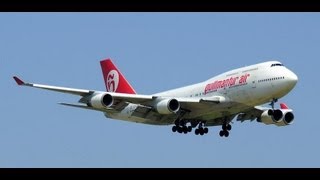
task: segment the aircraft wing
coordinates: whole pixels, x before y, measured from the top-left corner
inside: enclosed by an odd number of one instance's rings
[[[37,88],[64,93],[81,96],[83,97],[78,101],[81,103],[88,103],[88,98],[93,95],[96,94],[102,93],[106,93],[108,92],[90,90],[80,89],[71,88],[65,87],[55,86],[39,84],[25,82],[16,76],[13,77],[13,78],[19,86],[26,86],[30,87]],[[110,94],[115,98],[116,104],[128,102],[135,103],[141,103],[152,100],[152,96],[139,95],[135,95],[118,93],[113,93],[109,92],[109,94]],[[86,105],[80,104],[60,103],[58,103],[62,105],[75,107],[87,109],[97,110],[99,111],[112,110],[112,108],[103,108],[105,109],[100,108],[90,107]]]
[[[145,117],[151,114],[155,116],[163,118],[163,116],[172,116],[175,114],[167,115],[155,115],[160,113],[155,111],[155,107],[159,101],[170,99],[176,99],[179,103],[181,109],[189,112],[205,108],[222,103],[226,101],[225,97],[221,96],[205,97],[169,97],[149,95],[127,94],[123,93],[107,92],[90,90],[70,88],[64,87],[45,85],[32,83],[28,83],[23,81],[14,75],[14,79],[18,85],[31,87],[49,90],[64,93],[75,95],[82,96],[78,104],[64,103],[58,103],[62,105],[80,108],[100,111],[105,112],[120,111],[124,109],[129,103],[137,104],[138,105],[136,109],[132,114],[141,117]],[[89,106],[91,98],[99,94],[109,94],[113,98],[113,102],[112,106],[108,107],[97,107]]]

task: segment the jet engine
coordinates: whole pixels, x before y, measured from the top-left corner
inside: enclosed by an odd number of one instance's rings
[[[180,104],[178,100],[174,99],[166,99],[159,101],[155,106],[155,107],[158,113],[163,114],[169,114],[176,113],[180,108]]]
[[[274,110],[270,109],[268,110],[266,110],[262,113],[260,118],[259,121],[265,124],[274,124],[278,126],[283,126],[292,124],[294,119],[294,115],[291,109],[278,109]]]
[[[100,93],[102,94],[97,94],[92,96],[89,101],[88,106],[90,106],[96,108],[104,108],[112,106],[113,102],[113,98],[110,94],[106,93]]]

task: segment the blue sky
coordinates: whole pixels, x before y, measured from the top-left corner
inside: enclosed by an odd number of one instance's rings
[[[319,121],[317,117],[319,97],[319,91],[320,27],[320,13],[0,13],[0,77],[2,85],[0,132],[0,167],[320,167]],[[48,91],[17,86],[11,77],[16,74],[26,81],[45,84],[96,90],[105,90],[99,61],[108,57],[112,59],[139,94],[150,94],[199,82],[231,69],[272,59],[278,59],[298,75],[299,81],[293,91],[279,101],[287,103],[295,112],[295,121],[293,125],[280,127],[253,122],[235,122],[229,138],[221,138],[218,134],[220,127],[212,127],[206,136],[196,136],[192,133],[184,135],[171,132],[171,126],[154,126],[109,119],[99,112],[61,106],[57,102],[76,102],[79,97]]]

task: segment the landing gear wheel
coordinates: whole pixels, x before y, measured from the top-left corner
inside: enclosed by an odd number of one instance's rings
[[[201,128],[199,129],[201,137],[203,134],[204,136],[204,130],[205,129]]]
[[[224,132],[226,131],[221,130],[219,133],[220,137],[223,137],[224,136]]]
[[[233,127],[229,124],[227,124],[226,128],[229,132],[232,128]]]
[[[196,135],[199,135],[200,131],[199,133],[199,129],[196,129],[195,132]]]
[[[177,131],[180,133],[184,132],[183,131],[182,127],[178,126],[177,127]]]
[[[208,128],[204,128],[204,133],[207,134],[208,132]]]
[[[177,130],[177,126],[173,126],[172,128],[172,132],[176,132]]]
[[[187,134],[188,132],[188,128],[185,126],[183,126],[183,130],[184,134]]]
[[[188,132],[191,132],[192,130],[192,126],[188,126]]]
[[[227,131],[224,132],[225,137],[228,137],[229,136],[229,132]]]

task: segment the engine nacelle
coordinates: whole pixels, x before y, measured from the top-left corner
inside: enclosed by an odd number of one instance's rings
[[[175,113],[180,110],[180,104],[178,100],[174,99],[166,99],[159,101],[155,106],[155,107],[158,113],[163,114],[170,114]]]
[[[101,93],[103,94],[97,94],[92,96],[89,101],[88,105],[95,108],[104,108],[112,106],[113,102],[113,98],[110,94],[106,93]]]
[[[294,117],[293,110],[289,109],[283,109],[282,112],[283,112],[283,116],[282,121],[276,124],[278,126],[284,126],[289,125],[293,123]]]
[[[260,121],[261,122],[265,124],[274,124],[278,126],[283,126],[292,124],[293,120],[294,120],[294,116],[291,109],[280,109],[274,110],[270,109],[265,111],[261,114]]]

